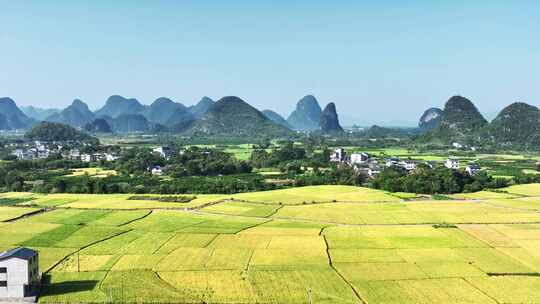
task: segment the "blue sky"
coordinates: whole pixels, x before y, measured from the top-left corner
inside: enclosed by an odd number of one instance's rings
[[[451,95],[460,94],[469,98],[485,113],[494,113],[515,100],[539,106],[538,71],[540,67],[540,21],[540,1],[299,1],[99,1],[0,1],[0,95],[13,97],[18,104],[62,108],[78,97],[94,108],[101,106],[109,95],[118,94],[136,98],[147,104],[164,95],[189,106],[205,95],[215,99],[228,95],[237,95],[260,109],[270,108],[286,116],[292,111],[297,100],[307,94],[314,94],[323,105],[334,101],[341,115],[356,118],[359,124],[415,122],[425,108],[442,105]]]

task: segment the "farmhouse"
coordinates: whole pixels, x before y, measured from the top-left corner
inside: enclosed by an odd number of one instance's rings
[[[400,164],[406,171],[411,172],[409,171],[414,171],[417,167],[417,166],[416,162],[409,160],[404,161],[400,162]]]
[[[352,165],[359,164],[364,164],[370,161],[370,155],[366,153],[362,152],[363,153],[355,153],[351,154],[350,159],[350,161]]]
[[[378,176],[380,174],[381,170],[380,166],[378,164],[374,163],[373,163],[369,165],[368,174],[370,177],[374,178]]]
[[[445,167],[449,168],[450,169],[458,169],[459,167],[459,160],[454,158],[448,158],[445,162]]]
[[[466,166],[465,171],[471,176],[473,176],[478,173],[481,169],[481,167],[479,165],[475,164],[470,164]]]
[[[172,156],[173,152],[171,148],[167,146],[160,146],[162,147],[155,148],[154,147],[153,152],[156,153],[160,154],[163,158],[168,159]]]
[[[393,157],[386,160],[386,167],[390,167],[399,166],[400,160],[400,159],[396,157]]]
[[[39,273],[38,252],[27,248],[19,247],[0,253],[0,298],[20,298],[29,297],[35,295],[39,281]]]
[[[336,149],[335,149],[334,153],[331,154],[330,159],[331,162],[338,162],[343,163],[347,161],[347,154],[345,150],[346,149],[340,148]]]
[[[158,176],[163,174],[163,168],[161,166],[157,165],[155,166],[153,166],[150,170],[152,175],[156,175]]]

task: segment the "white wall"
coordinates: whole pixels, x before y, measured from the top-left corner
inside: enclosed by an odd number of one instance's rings
[[[29,284],[29,278],[28,265],[27,261],[19,258],[9,258],[0,262],[0,267],[7,267],[7,274],[1,274],[3,275],[0,279],[1,281],[7,280],[7,287],[0,287],[0,298],[15,298],[24,297],[24,291],[25,285]]]

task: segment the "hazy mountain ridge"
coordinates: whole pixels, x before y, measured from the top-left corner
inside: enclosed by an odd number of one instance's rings
[[[69,125],[75,127],[81,127],[91,122],[95,119],[95,115],[88,107],[85,103],[78,99],[75,99],[71,105],[67,107],[63,110],[57,113],[51,115],[44,119],[45,121],[56,122]]]
[[[42,108],[31,106],[21,106],[20,109],[25,115],[38,121],[42,121],[46,119],[48,117],[54,114],[61,112],[61,109],[51,108]]]
[[[283,126],[287,128],[292,130],[293,129],[291,125],[288,123],[286,119],[276,112],[268,109],[261,111],[261,113],[266,117],[274,122]]]
[[[238,136],[252,135],[264,136],[262,135],[275,136],[280,136],[287,135],[291,133],[289,129],[270,120],[259,111],[238,97],[231,96],[220,98],[201,118],[194,121],[187,129],[187,133],[197,133],[217,135],[233,135]]]
[[[121,115],[126,114],[139,114],[146,110],[148,106],[142,105],[137,99],[133,98],[126,98],[122,96],[118,95],[111,95],[106,101],[104,106],[95,112],[96,116],[100,116],[105,115],[115,118]]]

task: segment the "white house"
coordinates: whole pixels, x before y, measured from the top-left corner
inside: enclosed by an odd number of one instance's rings
[[[69,159],[72,160],[81,160],[81,157],[80,150],[75,148],[76,149],[71,149],[69,153]]]
[[[368,175],[373,178],[380,174],[381,170],[380,166],[377,164],[370,164],[369,167],[368,171]]]
[[[84,162],[89,162],[93,161],[92,156],[91,154],[81,154],[80,157],[81,161]]]
[[[155,148],[154,147],[153,152],[156,153],[160,154],[163,158],[168,159],[172,156],[173,152],[171,148],[166,146],[160,146],[162,147]]]
[[[454,158],[448,158],[445,162],[444,166],[450,169],[458,169],[459,167],[459,160]]]
[[[481,170],[481,167],[479,165],[475,164],[470,164],[466,166],[465,171],[471,176],[473,176]]]
[[[400,159],[398,158],[392,157],[394,158],[387,159],[386,162],[386,167],[387,167],[399,166]]]
[[[108,153],[106,153],[105,156],[105,160],[108,161],[114,161],[120,158],[119,157],[119,156],[114,154]]]
[[[38,256],[38,252],[27,248],[20,247],[0,253],[0,298],[21,298],[34,296],[37,290],[38,284],[40,280]]]
[[[162,175],[163,171],[162,167],[160,166],[153,166],[151,169],[152,176],[153,175]]]
[[[351,164],[353,165],[358,164],[362,164],[367,163],[370,159],[370,155],[366,153],[362,152],[363,153],[355,153],[351,154],[350,159]]]
[[[347,158],[346,152],[345,149],[341,148],[337,148],[339,149],[335,149],[334,153],[331,154],[330,159],[331,162],[346,162]]]
[[[413,161],[409,160],[404,161],[400,162],[400,165],[407,171],[412,171],[416,169],[417,168],[417,164]]]
[[[459,149],[463,148],[463,145],[457,142],[453,142],[455,143],[452,143],[452,146],[457,149]]]

